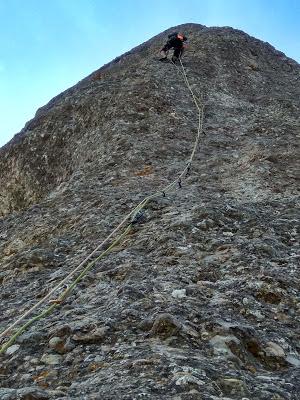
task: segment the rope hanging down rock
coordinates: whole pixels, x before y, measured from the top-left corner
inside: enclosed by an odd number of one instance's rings
[[[149,201],[162,195],[165,197],[167,193],[171,191],[177,184],[180,189],[182,185],[182,178],[190,172],[191,167],[203,128],[204,108],[204,104],[194,93],[188,80],[186,72],[181,60],[179,58],[181,70],[173,63],[177,70],[180,70],[186,85],[192,97],[194,103],[198,111],[198,126],[197,133],[191,155],[186,166],[176,179],[158,191],[146,197],[131,211],[127,214],[119,224],[92,252],[74,269],[62,280],[44,297],[9,326],[0,334],[0,341],[4,338],[18,325],[28,316],[48,300],[51,305],[25,323],[10,337],[8,341],[4,343],[0,349],[0,354],[3,354],[15,341],[23,332],[35,322],[45,317],[61,304],[74,288],[85,276],[96,263],[110,252],[130,231],[133,225],[137,223],[142,215],[142,211],[146,206]],[[96,253],[107,244],[112,237],[123,228],[126,222],[132,220],[120,235],[112,242],[108,248],[96,256]],[[82,269],[83,266],[84,268],[62,293],[53,300],[50,299],[56,292],[67,284],[74,275]],[[95,256],[97,257],[91,261],[84,267],[85,264]]]

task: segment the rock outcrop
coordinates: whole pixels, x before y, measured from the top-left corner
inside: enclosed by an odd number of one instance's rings
[[[196,96],[202,96],[205,104],[204,130],[191,172],[182,182],[182,188],[149,203],[143,219],[107,258],[98,263],[55,311],[26,330],[0,358],[0,399],[130,399],[214,400],[218,399],[297,400],[300,392],[299,319],[300,306],[299,249],[297,230],[299,197],[297,181],[300,123],[300,66],[270,45],[232,28],[209,28],[194,23],[175,27],[185,32],[191,42],[183,63]],[[197,129],[197,112],[180,73],[172,64],[157,62],[157,54],[171,28],[104,66],[43,106],[16,137],[0,150],[0,239],[1,331],[44,296],[94,249],[141,199],[173,180],[184,167],[192,149]]]

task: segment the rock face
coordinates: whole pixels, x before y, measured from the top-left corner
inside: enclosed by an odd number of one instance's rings
[[[173,193],[149,203],[144,219],[110,255],[98,263],[55,311],[26,330],[0,359],[1,399],[134,399],[213,400],[220,399],[297,400],[300,392],[299,319],[299,258],[297,236],[297,193],[296,175],[299,165],[300,65],[269,45],[231,28],[208,28],[194,23],[174,28],[185,32],[191,42],[183,62],[193,90],[205,103],[204,131],[190,174]],[[44,296],[94,249],[141,199],[173,180],[184,167],[192,149],[197,128],[197,113],[179,69],[155,59],[171,28],[99,69],[37,111],[36,115],[14,139],[0,150],[0,242],[1,262],[0,277],[1,331]]]

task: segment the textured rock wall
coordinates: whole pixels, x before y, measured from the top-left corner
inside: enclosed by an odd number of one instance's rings
[[[299,247],[297,234],[298,204],[297,168],[299,147],[300,66],[269,45],[231,28],[208,28],[193,23],[178,27],[188,34],[191,43],[183,61],[193,89],[205,101],[205,119],[204,130],[191,175],[184,180],[182,189],[150,203],[143,223],[137,226],[112,254],[96,266],[55,312],[26,331],[0,360],[0,398],[81,399],[221,399],[296,400],[299,392]],[[187,163],[197,130],[196,110],[180,73],[173,65],[158,63],[156,56],[170,29],[101,68],[49,102],[1,152],[0,237],[1,266],[0,273],[1,331],[16,317],[33,305],[82,260],[118,223],[124,215],[146,195],[174,179]]]

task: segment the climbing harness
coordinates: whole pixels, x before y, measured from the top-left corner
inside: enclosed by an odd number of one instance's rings
[[[75,287],[86,275],[97,262],[108,254],[129,233],[133,226],[143,221],[145,217],[143,211],[149,201],[162,195],[166,198],[166,194],[172,190],[177,185],[182,189],[182,178],[190,173],[191,167],[203,128],[204,108],[203,102],[195,95],[189,83],[185,69],[180,58],[179,58],[181,69],[172,61],[177,71],[179,70],[190,93],[194,103],[198,111],[198,124],[197,133],[191,155],[184,169],[176,179],[158,191],[146,197],[131,211],[127,214],[119,224],[92,252],[74,269],[45,296],[16,320],[0,334],[0,340],[4,338],[28,316],[30,315],[43,304],[47,301],[51,304],[46,309],[23,324],[9,339],[0,349],[0,354],[3,354],[15,341],[23,332],[35,322],[45,317],[61,304],[69,294]],[[103,251],[98,255],[99,250],[103,248],[110,240],[114,235],[122,229],[127,221],[131,221],[120,235]],[[66,285],[75,274],[80,271],[82,267],[84,267],[77,277],[67,287]],[[61,288],[65,288],[61,294],[55,299],[51,299]],[[83,266],[90,261],[85,267]]]

